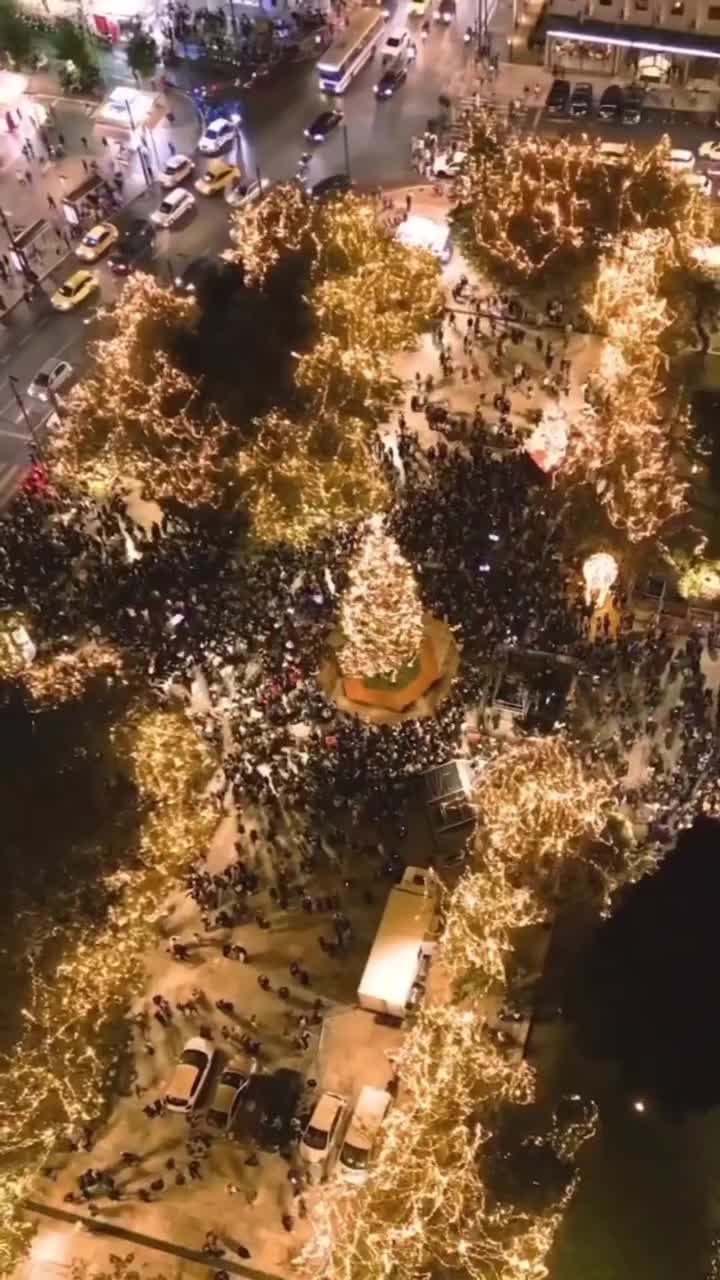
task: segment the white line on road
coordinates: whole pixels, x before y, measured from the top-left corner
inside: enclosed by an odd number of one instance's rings
[[[28,441],[28,437],[27,433],[21,433],[10,430],[4,428],[0,428],[0,436],[21,440],[26,442]],[[22,421],[22,416],[21,414],[17,420],[18,422]]]

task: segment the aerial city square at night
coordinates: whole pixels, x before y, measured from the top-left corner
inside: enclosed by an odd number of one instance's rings
[[[705,0],[317,0],[78,0],[0,0],[0,712],[3,896],[0,911],[0,1278],[8,1280],[720,1280],[720,1041],[711,985],[720,954],[720,7]]]

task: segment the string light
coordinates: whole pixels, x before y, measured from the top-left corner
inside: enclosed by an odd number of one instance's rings
[[[384,677],[391,679],[418,656],[423,634],[423,615],[417,586],[411,567],[402,555],[395,541],[384,532],[380,518],[373,518],[367,525],[361,544],[348,569],[348,583],[340,604],[340,626],[342,638],[339,654],[340,665],[345,675],[357,677]]]
[[[246,482],[244,499],[252,520],[254,534],[261,541],[284,541],[301,545],[324,535],[333,528],[364,516],[385,506],[388,499],[387,486],[369,448],[367,426],[356,418],[327,413],[323,418],[295,422],[274,411],[258,421],[255,442],[241,459],[240,470]]]
[[[634,541],[650,538],[684,509],[687,485],[679,476],[672,456],[669,426],[662,409],[665,359],[659,343],[671,320],[667,304],[660,294],[662,277],[676,261],[673,241],[667,232],[647,229],[624,236],[601,258],[595,289],[588,310],[596,326],[608,336],[600,368],[587,380],[585,412],[575,421],[562,467],[567,474],[593,483],[612,523]],[[675,425],[682,425],[686,416],[678,413]]]
[[[450,216],[468,254],[503,274],[526,280],[560,270],[569,270],[595,260],[605,238],[645,227],[670,229],[685,253],[710,236],[712,222],[712,202],[670,167],[670,143],[667,137],[643,155],[630,145],[620,163],[607,164],[595,140],[583,135],[578,139],[561,139],[515,132],[497,113],[482,109],[469,116],[467,154],[455,186],[455,205]]]
[[[90,926],[78,923],[81,913],[68,904],[67,923],[36,927],[26,920],[29,995],[22,1014],[25,1027],[11,1052],[0,1057],[0,1146],[4,1153],[0,1174],[0,1270],[7,1276],[24,1252],[32,1229],[19,1213],[21,1200],[30,1193],[35,1176],[59,1143],[99,1116],[115,1075],[118,1056],[118,1030],[129,998],[143,987],[145,953],[157,941],[157,924],[177,875],[209,841],[216,819],[206,791],[216,762],[206,744],[197,737],[187,719],[179,713],[140,708],[127,717],[112,735],[120,763],[138,791],[138,808],[142,821],[134,867],[108,873],[96,887],[96,901],[104,906],[102,922]]]

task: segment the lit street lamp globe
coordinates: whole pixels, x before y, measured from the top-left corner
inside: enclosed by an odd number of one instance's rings
[[[596,609],[601,609],[606,602],[609,591],[617,579],[618,573],[618,565],[616,559],[608,552],[597,552],[586,559],[582,568],[582,573],[585,584],[585,597],[588,604],[593,604]]]

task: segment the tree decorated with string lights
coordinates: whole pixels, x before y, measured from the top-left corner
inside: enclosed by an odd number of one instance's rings
[[[66,1135],[97,1118],[112,1088],[128,1001],[142,987],[145,954],[157,939],[157,923],[176,876],[208,841],[216,820],[206,789],[217,763],[206,743],[198,738],[185,715],[140,705],[130,711],[111,733],[117,766],[136,798],[139,825],[133,869],[111,867],[95,886],[95,901],[103,907],[91,923],[85,923],[77,909],[69,910],[65,924],[48,932],[40,925],[34,932],[28,922],[26,969],[28,989],[23,1028],[12,1049],[0,1058],[0,1146],[4,1154],[0,1180],[0,1269],[7,1276],[24,1252],[33,1229],[21,1213],[21,1205],[41,1167]]]
[[[630,229],[667,228],[683,245],[705,240],[710,232],[712,216],[710,202],[669,167],[670,143],[666,138],[643,155],[631,147],[620,163],[606,164],[593,138],[563,139],[518,133],[496,114],[483,109],[474,113],[469,122],[469,142],[463,170],[456,183],[452,221],[464,249],[472,260],[504,277],[532,283],[592,266],[607,239]]]
[[[110,322],[112,333],[95,344],[91,373],[69,393],[61,430],[54,434],[49,443],[47,462],[53,479],[71,490],[80,488],[101,497],[134,482],[150,496],[197,504],[213,500],[217,494],[226,427],[217,416],[205,415],[202,420],[194,413],[199,388],[175,363],[168,351],[177,330],[192,323],[195,303],[168,290],[150,276],[135,272],[124,288]]]
[[[365,517],[387,505],[388,490],[380,469],[369,448],[367,425],[355,418],[328,413],[313,419],[291,420],[274,411],[257,423],[254,443],[242,456],[240,467],[244,485],[244,501],[250,516],[253,533],[262,542],[287,542],[302,546],[326,534],[336,527]]]
[[[587,308],[595,326],[607,338],[601,361],[586,385],[586,408],[573,425],[568,452],[561,468],[567,475],[592,484],[612,524],[634,542],[653,536],[684,509],[687,484],[679,475],[672,452],[671,428],[682,427],[685,415],[667,402],[665,380],[668,361],[661,344],[673,316],[662,290],[663,275],[675,264],[674,242],[669,232],[646,229],[620,237],[600,259],[594,291]]]
[[[341,669],[347,676],[386,679],[392,682],[417,660],[423,636],[423,612],[416,581],[411,567],[400,551],[395,541],[384,532],[380,518],[374,517],[367,525],[358,549],[348,568],[348,582],[342,597],[339,617],[341,636],[339,659]]]

